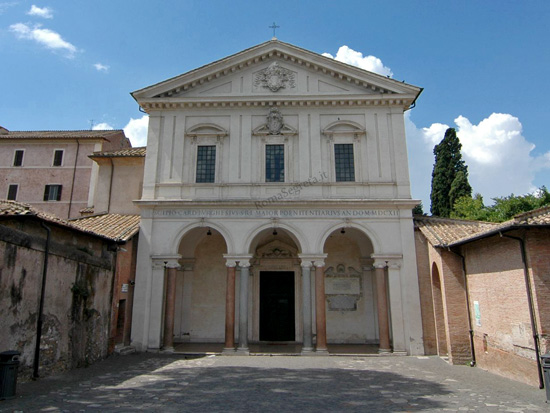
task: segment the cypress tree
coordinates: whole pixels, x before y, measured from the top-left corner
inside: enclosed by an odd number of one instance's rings
[[[430,211],[434,215],[444,217],[449,217],[453,208],[454,202],[458,199],[464,196],[471,196],[472,189],[468,181],[468,172],[466,164],[462,159],[461,150],[462,146],[457,136],[454,128],[448,128],[442,141],[434,147],[435,162],[432,174],[431,205]]]

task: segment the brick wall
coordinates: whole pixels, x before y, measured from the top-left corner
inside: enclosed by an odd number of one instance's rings
[[[527,262],[529,266],[532,285],[534,306],[538,332],[540,337],[540,350],[542,355],[550,352],[550,235],[546,229],[531,229],[525,233]]]
[[[426,355],[431,355],[438,354],[437,347],[437,342],[432,291],[432,286],[430,272],[430,265],[428,247],[428,242],[424,236],[419,230],[415,230],[415,241],[418,277],[420,297],[423,334],[424,350]],[[446,344],[445,346],[445,355],[446,353]]]
[[[470,308],[474,333],[474,342],[478,366],[504,376],[534,385],[538,385],[538,379],[528,304],[520,246],[518,241],[503,237],[493,237],[468,244],[462,248],[466,259],[470,300]],[[476,301],[479,307],[479,323],[476,323],[474,307]]]

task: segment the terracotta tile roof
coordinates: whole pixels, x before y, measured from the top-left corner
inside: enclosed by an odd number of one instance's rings
[[[76,139],[74,138],[83,139],[97,139],[106,138],[111,135],[123,132],[122,130],[72,130],[50,131],[8,131],[4,129],[0,131],[0,139]]]
[[[69,221],[41,211],[27,204],[14,201],[0,200],[0,216],[35,216],[45,221],[75,230],[104,238],[114,241],[127,241],[139,231],[140,217],[139,215],[106,214],[80,218]]]
[[[120,150],[114,151],[94,152],[89,158],[104,157],[145,157],[146,153],[146,147],[136,147],[134,148],[128,148]]]
[[[414,216],[415,227],[421,231],[431,244],[437,247],[444,247],[455,246],[493,235],[501,231],[508,231],[517,228],[528,226],[550,226],[550,206],[546,206],[538,209],[517,215],[511,220],[500,223],[495,223],[476,221],[471,221],[433,217],[419,216]]]
[[[517,224],[526,225],[550,225],[550,205],[535,210],[520,214],[516,215],[513,220]]]
[[[71,220],[70,223],[82,230],[95,233],[117,241],[127,241],[139,231],[140,221],[140,215],[107,214],[97,215],[88,217],[84,217]]]
[[[498,224],[486,222],[461,220],[456,219],[422,216],[414,216],[415,227],[419,229],[432,245],[437,246],[446,246],[454,242],[480,233],[486,230],[494,229]]]
[[[7,200],[0,200],[0,215],[8,215],[15,216],[23,215],[36,216],[46,221],[56,223],[65,226],[71,226],[67,221],[56,216],[55,215],[46,213],[35,208],[28,204]]]

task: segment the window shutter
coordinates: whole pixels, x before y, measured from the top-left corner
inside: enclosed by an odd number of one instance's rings
[[[10,186],[9,184],[8,195],[7,199],[10,200],[16,200],[17,197],[18,185],[14,184],[11,184]]]
[[[63,185],[58,185],[57,198],[56,200],[59,201],[61,200],[62,186]]]
[[[63,154],[63,150],[55,150],[54,155],[53,167],[54,166],[61,166],[62,164]]]
[[[43,200],[46,201],[50,200],[49,199],[49,195],[50,185],[46,185],[45,187],[44,196]]]
[[[22,166],[23,156],[24,151],[22,150],[16,150],[15,153],[13,166]]]

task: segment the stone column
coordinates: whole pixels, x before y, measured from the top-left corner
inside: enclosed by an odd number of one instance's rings
[[[328,353],[326,333],[326,314],[325,293],[324,270],[324,261],[315,261],[314,265],[316,269],[315,274],[316,277],[315,282],[316,320],[317,337],[316,350],[317,353]]]
[[[393,352],[396,353],[407,354],[405,342],[404,318],[403,305],[401,290],[400,263],[395,261],[390,261],[388,267],[388,281],[390,300],[390,310],[392,318],[392,336]]]
[[[145,320],[148,331],[148,336],[146,350],[154,352],[160,351],[162,347],[162,343],[161,340],[163,331],[163,311],[165,279],[165,264],[163,259],[157,259],[153,258],[152,265],[152,275],[149,281],[150,295],[144,305],[149,306],[149,312],[147,320]]]
[[[250,261],[248,259],[239,261],[240,273],[240,286],[239,309],[239,341],[237,353],[249,355],[248,340],[248,293],[249,273]]]
[[[174,352],[173,342],[174,344],[174,325],[175,311],[177,270],[179,267],[178,261],[171,261],[167,263],[165,267],[167,271],[165,312],[164,315],[164,328],[163,347],[163,351],[170,352]]]
[[[233,353],[235,349],[234,330],[235,332],[235,289],[236,267],[236,261],[232,260],[226,260],[227,271],[226,294],[226,306],[225,329],[225,345],[222,353]]]
[[[312,340],[312,320],[311,297],[311,269],[312,263],[307,261],[302,261],[301,265],[302,269],[302,304],[303,326],[303,342],[302,353],[310,353],[313,351]]]
[[[379,328],[379,353],[386,353],[391,352],[390,341],[389,317],[388,313],[387,292],[385,271],[386,263],[384,262],[377,262],[374,264],[376,277],[377,299],[378,326]]]

